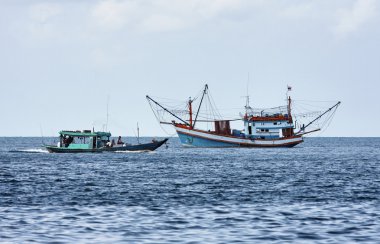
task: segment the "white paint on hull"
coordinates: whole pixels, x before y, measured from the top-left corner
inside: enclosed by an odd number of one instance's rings
[[[190,136],[199,137],[213,141],[216,141],[236,144],[250,146],[280,146],[292,144],[297,144],[303,142],[303,138],[301,137],[294,137],[286,139],[286,138],[277,139],[269,140],[254,140],[243,138],[228,136],[218,135],[200,131],[196,130],[191,130],[175,126],[176,131],[182,133],[190,135]]]

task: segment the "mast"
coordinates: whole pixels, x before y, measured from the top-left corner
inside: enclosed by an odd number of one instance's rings
[[[286,98],[288,102],[287,110],[288,114],[288,123],[292,125],[293,127],[293,121],[291,113],[291,107],[292,103],[291,96],[287,94],[292,90],[292,87],[288,85],[287,87]],[[283,129],[283,133],[284,137],[290,137],[294,135],[294,129],[292,126],[291,128]]]
[[[194,122],[192,126],[194,128],[196,123],[199,112],[203,101],[204,97],[207,92],[208,88],[208,85],[206,84],[204,89],[203,92],[202,96],[197,112]]]
[[[190,96],[188,103],[189,109],[189,115],[190,119],[189,117],[190,126],[193,127],[193,123],[192,116],[193,115],[192,110],[192,101]]]
[[[157,105],[163,109],[167,112],[174,117],[178,119],[185,124],[189,126],[190,126],[190,124],[179,117],[167,109],[157,102],[147,95],[146,94],[146,99],[149,101],[151,101],[155,103]]]
[[[249,95],[247,94],[246,98],[245,113],[245,117],[249,116],[248,115],[249,108],[250,110],[251,108],[249,104]]]
[[[288,100],[288,110],[289,122],[292,123],[293,121],[292,122],[291,107],[291,98],[289,95]]]

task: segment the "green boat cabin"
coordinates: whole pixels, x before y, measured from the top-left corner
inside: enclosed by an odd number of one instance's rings
[[[84,130],[82,131],[61,131],[59,132],[60,136],[60,140],[58,144],[58,147],[62,147],[70,149],[91,149],[100,148],[106,146],[106,143],[110,141],[111,133],[107,132],[94,132],[90,130]]]

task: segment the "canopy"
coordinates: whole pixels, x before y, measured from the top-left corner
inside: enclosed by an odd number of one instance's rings
[[[60,131],[59,134],[64,136],[66,135],[76,137],[86,137],[103,136],[110,137],[111,135],[111,133],[107,132],[90,132],[72,131]]]

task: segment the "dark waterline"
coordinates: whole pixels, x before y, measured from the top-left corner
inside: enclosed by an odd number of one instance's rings
[[[331,243],[360,242],[380,243],[380,138],[306,138],[305,143],[290,149],[182,149],[176,138],[170,139],[168,150],[163,147],[152,153],[48,154],[40,148],[41,138],[0,138],[0,242],[106,242],[159,243],[178,242],[182,243],[281,242],[306,242]]]

